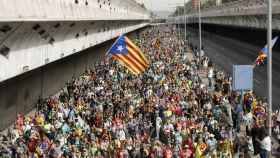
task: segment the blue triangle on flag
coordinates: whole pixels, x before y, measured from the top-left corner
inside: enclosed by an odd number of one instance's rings
[[[116,41],[113,45],[109,51],[109,53],[113,55],[114,54],[128,54],[128,50],[126,46],[126,43],[125,38],[122,34]]]

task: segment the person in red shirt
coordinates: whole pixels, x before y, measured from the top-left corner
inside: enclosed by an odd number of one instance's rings
[[[164,149],[164,158],[172,158],[173,157],[173,153],[171,148],[172,147],[168,146]]]
[[[195,148],[193,144],[192,138],[190,137],[186,139],[183,143],[184,146],[187,146],[188,150],[190,150],[193,154],[195,152]]]
[[[178,116],[182,116],[182,113],[183,111],[181,107],[182,106],[176,105],[175,110],[176,115]]]
[[[184,145],[184,146],[181,151],[180,154],[180,158],[192,158],[193,156],[193,152],[190,150],[188,145]]]
[[[34,152],[35,152],[36,147],[38,143],[38,139],[31,137],[28,143],[28,148],[29,152],[33,153]]]
[[[23,132],[24,118],[25,117],[20,114],[18,114],[16,122],[16,129],[17,129],[22,132]]]
[[[179,119],[178,121],[177,119],[176,126],[177,131],[181,131],[182,129],[182,123]]]

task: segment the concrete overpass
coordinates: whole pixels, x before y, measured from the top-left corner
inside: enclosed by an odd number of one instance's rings
[[[84,70],[93,66],[95,61],[103,57],[112,40],[121,34],[129,33],[149,25],[150,16],[150,12],[133,0],[31,0],[0,0],[0,89],[0,130],[8,126],[15,118],[18,113],[26,114],[33,109],[39,97],[46,97],[57,92],[60,88],[64,87],[66,82],[74,76],[81,74]]]
[[[237,0],[235,1],[229,2],[218,6],[214,6],[202,9],[201,11],[202,23],[209,24],[213,24],[233,26],[244,27],[260,28],[261,29],[266,28],[266,0]],[[179,16],[167,19],[168,23],[184,23],[185,16],[187,23],[198,23],[198,15],[197,11],[193,11],[183,16]],[[273,30],[280,30],[280,0],[272,0],[273,4]]]

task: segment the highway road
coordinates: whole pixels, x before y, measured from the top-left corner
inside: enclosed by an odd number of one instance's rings
[[[250,29],[252,30],[236,28],[238,29],[226,28],[226,29],[215,26],[210,26],[205,30],[203,30],[202,37],[202,41],[205,52],[215,64],[226,72],[231,75],[232,73],[232,66],[238,64],[252,64],[256,58],[259,51],[266,43],[265,31]],[[273,55],[273,106],[275,110],[280,104],[280,50],[279,52],[280,41],[278,41],[275,46],[276,50],[274,48]],[[267,97],[267,76],[266,65],[264,66],[254,68],[254,90],[258,96],[265,98]],[[190,42],[198,46],[198,38],[197,28],[187,28],[190,33]],[[204,26],[204,28],[208,26]],[[274,35],[278,33],[276,32]]]

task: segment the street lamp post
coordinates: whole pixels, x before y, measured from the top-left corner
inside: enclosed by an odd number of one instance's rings
[[[177,15],[178,19],[178,25],[179,37],[179,39],[181,35],[180,22],[180,8],[178,6],[178,17]]]
[[[270,137],[271,137],[272,129],[271,130],[272,120],[272,114],[271,116],[272,110],[272,47],[271,43],[272,35],[272,2],[271,0],[267,0],[267,9],[268,7],[267,14],[267,35],[268,51],[268,55],[267,59],[268,63],[267,68],[268,88],[268,128],[269,128],[268,132]]]
[[[187,26],[186,19],[186,11],[185,0],[184,1],[184,25],[185,23],[184,27],[185,25],[184,30],[185,33],[184,38],[184,42],[185,40],[184,44],[186,41],[186,35],[187,37],[186,33],[187,29],[186,31],[186,24]]]
[[[199,14],[198,12],[199,16],[199,60],[201,57],[202,44],[201,33],[201,5],[200,0],[198,0],[198,10]]]

